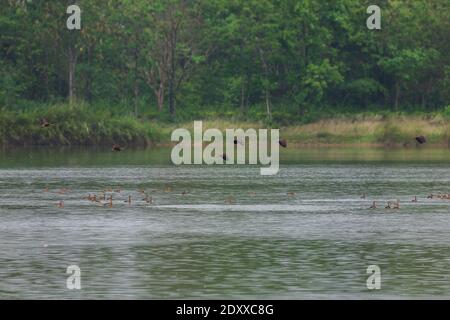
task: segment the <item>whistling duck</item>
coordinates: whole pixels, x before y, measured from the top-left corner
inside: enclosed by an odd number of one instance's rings
[[[132,202],[131,197],[131,195],[129,195],[128,198],[129,199],[124,201],[124,202],[129,204],[130,206]]]
[[[386,209],[392,209],[391,204],[390,200],[389,202],[388,200],[387,205],[385,208]]]
[[[417,197],[418,196],[414,196],[414,197],[411,201],[411,202],[416,203],[418,202]]]
[[[123,150],[123,149],[120,145],[116,144],[115,143],[112,147],[112,151],[117,152],[119,152]]]
[[[147,195],[143,200],[144,201],[147,203],[151,203],[149,204],[153,203],[152,197]]]
[[[287,141],[284,139],[279,139],[279,145],[283,147],[283,148],[287,148]]]
[[[394,209],[400,209],[400,204],[398,198],[394,204],[393,210]]]
[[[40,121],[40,124],[42,128],[44,128],[50,126],[50,124],[46,118],[42,118]]]
[[[58,208],[64,208],[64,201],[60,200],[62,201],[59,201],[59,203],[57,205]]]
[[[372,204],[369,208],[370,209],[376,209],[377,207],[376,203],[374,200]]]
[[[419,144],[423,144],[427,142],[426,138],[422,135],[420,136],[415,137],[415,139]]]
[[[227,198],[226,197],[225,203],[230,204],[236,203],[235,202],[234,198],[235,197],[231,196]]]
[[[103,204],[103,206],[108,206],[106,207],[112,208],[113,206],[112,197],[111,195],[108,199],[108,203]]]

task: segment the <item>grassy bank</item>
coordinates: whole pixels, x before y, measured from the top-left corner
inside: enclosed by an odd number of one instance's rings
[[[123,115],[116,115],[105,111],[96,112],[87,105],[80,105],[73,107],[65,105],[55,105],[49,107],[17,112],[18,111],[3,110],[0,114],[0,145],[7,146],[30,146],[34,145],[65,146],[78,145],[82,146],[99,145],[111,145],[115,143],[134,146],[146,146],[161,142],[164,137],[164,130],[155,122],[147,122],[141,121],[131,116]],[[46,118],[51,125],[45,128],[40,127],[40,118]]]
[[[170,134],[174,129],[182,127],[192,129],[194,120],[171,121],[145,116],[138,117],[106,108],[97,109],[86,104],[81,104],[76,106],[60,105],[45,106],[17,111],[3,109],[0,115],[0,146],[32,146],[36,145],[55,146],[111,146],[114,142],[126,146],[143,147],[153,145],[170,144]],[[450,146],[450,118],[446,112],[408,115],[399,113],[369,114],[354,114],[340,115],[303,124],[291,124],[284,126],[275,123],[271,127],[280,128],[280,135],[289,141],[291,145],[359,145],[414,146],[414,136],[425,135],[430,145],[441,146]],[[204,129],[213,128],[224,130],[228,128],[268,128],[266,123],[259,121],[241,121],[231,117],[218,118],[213,114],[204,119]],[[40,118],[46,118],[52,124],[48,127],[41,128]]]

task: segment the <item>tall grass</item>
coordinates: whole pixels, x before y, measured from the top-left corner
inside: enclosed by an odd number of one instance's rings
[[[63,104],[49,106],[45,108],[36,108],[18,111],[4,110],[0,113],[0,144],[8,146],[49,145],[65,146],[70,145],[110,145],[114,143],[145,146],[161,141],[163,136],[161,127],[155,122],[139,120],[131,116],[123,115],[116,115],[106,112],[99,112],[85,104],[70,106]],[[42,128],[40,124],[40,118],[46,118],[52,124],[48,127]]]
[[[374,145],[403,146],[414,145],[414,136],[425,135],[431,145],[450,145],[450,106],[440,113],[427,114],[379,113],[340,114],[316,119],[305,123],[292,120],[267,122],[262,115],[246,117],[236,111],[234,113],[229,110],[203,112],[185,113],[174,119],[169,119],[166,114],[159,114],[154,111],[142,112],[142,105],[138,117],[132,112],[133,108],[124,106],[92,105],[81,103],[71,106],[64,104],[43,105],[35,103],[12,110],[4,108],[0,110],[0,146],[22,146],[37,145],[60,146],[80,145],[85,146],[109,146],[114,143],[130,146],[146,146],[154,144],[170,144],[170,132],[177,128],[193,129],[193,120],[203,120],[203,130],[210,128],[217,128],[221,130],[241,128],[280,128],[280,135],[289,140],[291,144],[369,144]],[[46,128],[40,128],[40,118],[46,118],[52,125]],[[281,111],[275,118],[283,116]]]

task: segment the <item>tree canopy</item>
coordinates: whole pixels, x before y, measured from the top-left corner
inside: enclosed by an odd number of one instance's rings
[[[148,109],[174,114],[183,109],[227,109],[234,113],[246,113],[251,106],[259,105],[268,118],[286,105],[292,118],[304,116],[313,110],[360,110],[371,108],[393,110],[420,109],[426,111],[439,109],[450,104],[450,2],[446,0],[379,0],[378,4],[382,11],[382,30],[369,30],[366,25],[368,1],[356,0],[322,1],[304,0],[101,0],[54,1],[36,0],[1,0],[0,20],[0,107],[14,108],[17,101],[36,101],[49,102],[62,100],[117,103],[125,101],[135,113],[137,103],[144,103]],[[68,30],[66,8],[75,3],[81,8],[82,30]]]

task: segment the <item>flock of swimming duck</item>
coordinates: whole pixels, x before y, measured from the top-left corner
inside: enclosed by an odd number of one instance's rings
[[[130,206],[134,203],[154,204],[154,200],[152,196],[144,190],[142,189],[137,190],[138,195],[135,200],[130,194],[125,198],[120,199],[119,196],[123,190],[120,189],[106,189],[97,194],[89,194],[82,199],[102,207],[112,208],[114,205],[113,198],[117,200],[117,202],[126,204]],[[450,194],[440,193],[438,194],[431,194],[427,196],[427,199],[431,199],[450,200]],[[392,209],[396,210],[400,209],[400,202],[398,198],[396,201],[388,201],[384,209]],[[236,202],[234,196],[229,196],[223,201],[227,204],[235,204]],[[55,192],[58,194],[63,195],[70,191],[69,189],[63,188]],[[380,208],[376,201],[373,201],[369,209],[376,209]],[[64,200],[61,200],[55,205],[59,208],[64,208]],[[166,193],[172,193],[172,187],[166,187],[163,191]],[[418,197],[414,196],[411,201],[413,203],[419,202]],[[294,192],[287,192],[286,195],[291,197],[297,194]],[[190,193],[186,191],[183,191],[179,194],[183,196]],[[256,192],[250,192],[249,196],[256,196]],[[361,199],[366,199],[366,194],[362,194]],[[49,192],[49,188],[45,188],[43,192]]]
[[[137,202],[148,204],[153,204],[154,202],[152,196],[148,194],[145,190],[141,189],[137,191],[139,195],[136,200],[131,196],[133,195],[129,195],[124,199],[117,199],[123,190],[120,189],[106,189],[97,194],[89,194],[82,199],[88,201],[99,206],[112,208],[114,204],[113,199],[115,199],[120,203],[125,203],[132,206],[132,203]],[[71,191],[65,188],[61,188],[55,193],[58,194],[63,195]],[[55,205],[59,208],[64,208],[64,200],[61,200]],[[171,187],[168,187],[163,190],[167,193],[172,191]],[[180,195],[185,195],[188,193],[184,190]],[[45,188],[43,192],[49,192],[49,188]]]
[[[431,194],[427,196],[427,199],[433,199],[450,200],[450,194],[444,194],[441,193],[437,194]],[[385,209],[400,209],[400,202],[397,198],[395,202],[391,201],[388,201],[386,206]],[[371,207],[370,205],[369,209],[377,209],[378,207],[377,202],[373,201]],[[415,197],[410,201],[413,203],[418,203],[418,199],[417,196],[413,196]],[[363,194],[362,199],[363,199],[367,198],[365,194]]]

